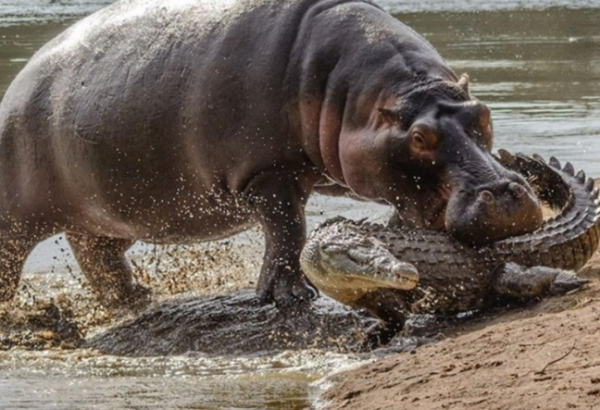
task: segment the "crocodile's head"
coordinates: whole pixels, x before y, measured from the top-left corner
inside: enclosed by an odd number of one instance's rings
[[[385,288],[404,290],[411,290],[416,286],[419,280],[418,272],[412,264],[401,262],[390,252],[385,244],[373,237],[367,237],[359,231],[358,226],[348,225],[343,217],[339,222],[334,219],[324,223],[331,226],[327,229],[316,229],[315,234],[320,238],[312,237],[305,247],[300,258],[303,270],[309,280],[325,294],[339,301],[350,305],[365,294],[376,289]]]

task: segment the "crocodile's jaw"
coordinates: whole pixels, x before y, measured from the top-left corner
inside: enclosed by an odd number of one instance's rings
[[[313,241],[305,248],[301,259],[304,272],[312,283],[316,286],[325,294],[343,303],[351,304],[367,292],[382,288],[402,290],[411,290],[418,284],[419,275],[415,267],[411,264],[402,262],[389,252],[384,245],[371,238],[357,237],[345,233],[339,236],[333,235],[322,241]]]

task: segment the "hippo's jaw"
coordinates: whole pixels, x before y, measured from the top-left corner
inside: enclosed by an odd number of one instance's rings
[[[508,238],[533,232],[542,226],[543,222],[542,208],[533,190],[525,179],[520,175],[504,168],[490,155],[485,155],[486,167],[471,166],[467,170],[462,164],[450,169],[453,189],[448,202],[445,217],[445,227],[453,236],[462,241],[475,245],[484,245]]]

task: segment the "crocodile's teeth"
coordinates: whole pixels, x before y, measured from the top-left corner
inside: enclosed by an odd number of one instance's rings
[[[592,199],[598,199],[600,191],[597,187],[596,189],[593,190],[591,194]]]
[[[576,179],[582,184],[584,184],[586,180],[586,175],[584,171],[582,170],[580,170],[576,175]]]
[[[592,192],[592,189],[593,191],[595,185],[595,181],[591,178],[589,178],[586,182],[585,187],[588,192]]]
[[[560,161],[554,157],[551,157],[549,162],[550,166],[556,169],[561,170],[562,168]]]
[[[537,154],[533,154],[533,156],[532,157],[539,162],[540,162],[545,165],[547,164],[546,160],[544,158]]]
[[[566,173],[570,176],[574,176],[575,174],[575,170],[573,166],[570,162],[567,162],[564,167],[562,171]]]

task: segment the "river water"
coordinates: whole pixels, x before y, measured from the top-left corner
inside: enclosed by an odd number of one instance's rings
[[[600,1],[596,0],[401,0],[382,0],[381,4],[426,37],[458,73],[467,72],[471,76],[473,93],[492,107],[497,147],[569,160],[592,176],[600,177]],[[320,384],[315,382],[335,369],[356,364],[366,358],[315,351],[286,352],[270,357],[205,358],[189,357],[130,359],[105,356],[86,351],[65,352],[54,350],[33,353],[18,349],[0,353],[0,409],[309,409]],[[111,2],[107,0],[0,0],[0,94],[38,48],[73,22]],[[33,284],[50,280],[54,289],[65,284],[78,286],[66,272],[73,263],[68,247],[59,237],[39,245],[27,262],[25,282]],[[340,213],[351,217],[370,216],[381,217],[388,211],[381,207],[336,199],[314,198],[309,205],[310,224]],[[246,264],[241,274],[255,279],[261,244],[254,232],[241,240],[251,244],[251,263]],[[132,258],[139,258],[149,247],[140,244],[131,251]],[[31,286],[43,295],[47,288]]]

